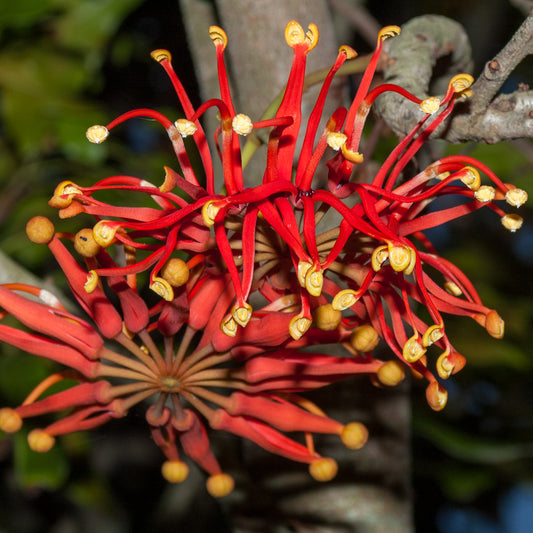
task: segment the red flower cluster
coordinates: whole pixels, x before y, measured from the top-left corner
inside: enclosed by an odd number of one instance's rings
[[[504,200],[517,208],[526,201],[527,193],[503,182],[481,163],[466,156],[444,157],[409,179],[403,171],[422,145],[452,111],[457,98],[467,98],[472,78],[465,74],[453,78],[444,97],[421,100],[396,85],[386,84],[370,89],[384,39],[400,32],[396,26],[383,29],[350,109],[337,108],[322,130],[320,124],[329,87],[340,65],[357,54],[344,45],[325,80],[307,124],[301,151],[296,155],[296,140],[302,127],[301,105],[307,53],[318,43],[318,30],[313,24],[306,33],[298,23],[290,21],[284,34],[295,55],[283,99],[273,119],[256,122],[234,109],[223,57],[228,38],[220,27],[209,28],[216,49],[221,95],[194,109],[172,67],[170,53],[160,49],[151,54],[167,71],[186,117],[173,121],[156,111],[142,108],[122,115],[107,126],[93,126],[86,132],[90,142],[104,142],[112,128],[133,117],[150,117],[162,124],[171,139],[181,171],[166,168],[161,187],[130,176],[112,176],[86,188],[69,181],[60,184],[50,202],[64,219],[84,212],[97,218],[96,224],[75,234],[56,233],[50,220],[37,216],[28,223],[27,234],[34,243],[47,244],[63,270],[75,296],[94,323],[94,327],[67,312],[50,294],[18,283],[0,287],[0,307],[30,330],[0,324],[0,340],[68,367],[40,383],[20,407],[0,409],[0,430],[16,432],[25,418],[71,409],[48,426],[29,433],[30,448],[44,452],[51,448],[57,435],[96,427],[113,418],[124,417],[131,407],[152,397],[146,416],[154,440],[166,456],[162,475],[176,483],[186,478],[188,466],[180,459],[178,447],[209,474],[208,491],[219,497],[233,489],[232,477],[223,473],[210,447],[204,424],[249,439],[271,452],[310,465],[310,473],[318,480],[329,480],[337,473],[335,460],[321,457],[313,446],[312,433],[338,434],[346,446],[355,450],[364,444],[368,434],[361,422],[335,422],[301,394],[363,372],[385,386],[400,383],[408,367],[428,380],[427,401],[434,410],[446,404],[446,391],[431,369],[443,380],[463,367],[466,359],[455,350],[446,334],[442,313],[470,316],[497,338],[503,337],[503,322],[497,313],[484,306],[469,279],[454,265],[438,255],[423,231],[487,206],[501,216],[503,225],[513,232],[521,226],[520,216],[505,213],[493,201]],[[353,168],[364,160],[359,148],[365,121],[374,100],[383,92],[396,92],[418,105],[426,115],[393,150],[369,184],[353,180]],[[243,174],[240,138],[259,128],[271,128],[262,184],[247,188]],[[211,153],[199,118],[213,106],[220,114],[215,146],[222,163],[223,188],[217,193]],[[97,199],[99,191],[120,190],[150,196],[156,207],[115,206]],[[163,298],[150,310],[137,289],[137,275],[149,270],[149,287]],[[201,185],[182,138],[193,138],[202,163],[206,186]],[[327,189],[312,187],[317,167],[329,153]],[[371,355],[381,338],[398,358],[385,362]],[[463,196],[456,206],[427,210],[436,197]],[[66,377],[78,383],[58,393],[46,395],[49,386]],[[346,354],[336,357],[320,353],[320,344],[342,345]],[[81,266],[61,240],[70,240],[85,266]],[[424,355],[431,345],[437,346],[436,364]],[[41,298],[40,304],[18,293],[27,291]],[[286,432],[304,432],[303,444]],[[493,185],[481,185],[481,172]]]

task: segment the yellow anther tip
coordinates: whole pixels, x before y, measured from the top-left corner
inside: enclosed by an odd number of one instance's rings
[[[165,300],[168,301],[173,301],[174,297],[174,293],[172,287],[168,281],[160,277],[153,277],[149,288]]]
[[[318,270],[315,270],[315,267],[311,267],[306,273],[305,278],[305,286],[310,295],[317,297],[321,295],[324,280],[322,271]]]
[[[36,244],[48,244],[53,239],[55,231],[54,225],[48,218],[41,216],[35,216],[28,221],[26,225],[26,233],[30,241]]]
[[[338,471],[338,466],[335,460],[330,458],[320,458],[310,463],[309,468],[310,475],[316,480],[322,482],[326,482],[332,480],[336,475]]]
[[[474,195],[477,201],[484,203],[490,202],[495,199],[496,192],[493,186],[486,185],[482,185],[475,191]]]
[[[474,82],[474,78],[469,74],[465,73],[462,73],[455,76],[450,80],[449,84],[453,89],[455,93],[460,93],[468,89]]]
[[[460,179],[470,190],[476,191],[480,188],[481,184],[481,180],[479,172],[475,167],[467,166],[463,169],[465,173]]]
[[[55,442],[55,438],[44,430],[36,429],[29,433],[27,438],[30,449],[36,452],[41,453],[46,453],[54,446]]]
[[[93,228],[93,235],[96,243],[102,247],[106,247],[114,242],[115,235],[118,228],[115,226],[110,225],[110,221],[104,220],[100,220]]]
[[[308,50],[312,49],[317,44],[319,35],[318,29],[315,24],[310,24],[307,33],[303,30],[302,26],[295,20],[292,20],[287,23],[285,30],[285,40],[290,47],[294,47],[298,45],[308,43]]]
[[[353,422],[348,424],[343,428],[340,436],[343,443],[347,448],[354,450],[362,448],[366,443],[368,439],[368,431],[366,427],[361,423],[357,422]]]
[[[189,468],[184,462],[177,460],[167,461],[162,464],[161,471],[162,475],[164,479],[171,483],[180,483],[184,481],[187,477],[189,472]]]
[[[332,331],[336,329],[340,325],[342,317],[341,311],[333,308],[332,304],[324,304],[314,309],[313,314],[313,322],[315,326],[319,329],[323,331]]]
[[[96,288],[98,284],[99,278],[98,274],[93,270],[91,270],[88,274],[87,279],[84,285],[84,290],[89,294],[93,292]]]
[[[426,114],[433,114],[439,110],[441,101],[438,97],[429,97],[424,100],[419,104],[419,108]]]
[[[346,144],[346,143],[342,145],[341,150],[342,153],[345,158],[346,159],[352,163],[357,164],[363,163],[364,157],[360,152],[354,151],[348,148]]]
[[[378,36],[378,40],[382,41],[390,37],[398,36],[401,32],[401,28],[398,26],[394,25],[390,25],[383,28],[379,31]]]
[[[341,132],[329,132],[326,139],[327,143],[333,150],[338,151],[342,149],[345,144],[347,140],[347,136]]]
[[[422,344],[425,348],[433,344],[444,337],[443,327],[439,324],[434,324],[427,329],[422,338]]]
[[[109,131],[105,126],[101,125],[93,125],[86,130],[86,136],[88,140],[92,143],[96,144],[100,144],[106,140],[109,135]]]
[[[165,60],[169,60],[169,62],[172,58],[171,54],[168,50],[164,49],[155,49],[157,50],[153,50],[150,54],[153,59],[158,62],[161,62]]]
[[[301,287],[305,287],[306,283],[306,278],[307,274],[309,271],[313,266],[312,264],[306,261],[299,260],[297,268],[297,276],[299,283]]]
[[[177,130],[181,137],[185,138],[194,134],[197,130],[196,124],[189,120],[185,119],[177,119],[174,124]]]
[[[227,35],[223,29],[215,25],[209,27],[209,36],[215,45],[216,46],[222,46],[224,50],[227,46],[228,40]]]
[[[249,135],[253,130],[253,123],[251,119],[248,115],[242,113],[238,113],[232,120],[232,128],[236,133],[240,135],[245,136]]]
[[[398,272],[405,272],[405,274],[410,274],[415,266],[416,256],[416,252],[412,248],[401,245],[396,246],[392,245],[388,245],[388,256],[391,267]]]
[[[229,494],[233,491],[234,487],[234,482],[233,478],[229,475],[224,473],[219,473],[211,476],[207,479],[206,486],[207,490],[213,497],[218,498],[225,496]]]
[[[14,433],[20,430],[22,426],[22,419],[20,415],[14,410],[10,408],[2,408],[0,411],[0,430],[1,430],[7,433]]]
[[[62,182],[55,188],[54,195],[48,203],[51,207],[55,208],[60,209],[64,208],[68,206],[72,203],[72,199],[71,195],[81,194],[81,190],[71,181],[66,180]]]
[[[380,245],[373,250],[371,258],[371,264],[374,271],[379,271],[384,263],[389,257],[389,253],[387,245]]]
[[[339,52],[345,54],[348,60],[349,59],[354,59],[358,54],[353,48],[347,45],[341,45],[339,48]]]
[[[501,220],[502,225],[508,230],[513,233],[520,229],[523,223],[523,218],[518,215],[513,213],[514,214],[508,214],[502,217]]]
[[[215,200],[209,200],[203,205],[201,213],[204,222],[206,226],[210,227],[214,225],[216,216],[220,208],[215,205]]]
[[[379,336],[377,331],[369,324],[364,324],[355,328],[350,336],[350,344],[355,351],[362,352],[370,352],[379,344]]]
[[[248,323],[252,316],[253,311],[251,305],[245,302],[242,306],[237,306],[232,309],[232,316],[236,323],[242,327],[245,327]]]
[[[298,340],[302,337],[312,324],[312,320],[308,318],[297,315],[290,321],[289,326],[289,332],[291,336],[294,340]]]
[[[450,375],[454,372],[454,364],[450,360],[449,355],[450,355],[448,350],[441,354],[437,360],[436,366],[438,374],[441,379],[448,379]]]
[[[333,299],[332,304],[333,309],[340,311],[347,309],[356,303],[359,299],[356,291],[349,289],[345,289],[337,293]]]
[[[505,196],[505,201],[510,205],[514,207],[518,208],[526,203],[528,199],[528,195],[526,191],[522,189],[516,188],[508,190]]]
[[[389,361],[381,366],[377,373],[377,377],[379,381],[382,385],[389,386],[396,386],[405,379],[405,365],[398,361]]]
[[[220,327],[224,334],[228,336],[229,337],[235,337],[237,332],[237,323],[233,316],[232,317],[231,315],[227,317],[221,322]]]
[[[403,348],[402,354],[405,360],[409,363],[413,363],[417,361],[425,354],[426,350],[418,341],[418,336],[415,334],[414,336],[407,340]]]

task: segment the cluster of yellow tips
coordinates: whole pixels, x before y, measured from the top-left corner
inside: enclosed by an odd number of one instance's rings
[[[416,264],[416,254],[415,250],[407,246],[394,244],[390,242],[386,245],[382,245],[375,248],[372,254],[371,261],[372,267],[375,272],[379,271],[385,262],[388,260],[392,268],[397,272],[403,272],[407,275],[411,274]]]

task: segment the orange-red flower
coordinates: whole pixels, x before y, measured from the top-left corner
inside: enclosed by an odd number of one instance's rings
[[[526,192],[504,183],[483,164],[467,156],[447,156],[411,177],[405,168],[431,134],[452,112],[457,99],[468,97],[472,79],[467,73],[453,77],[444,96],[422,100],[390,83],[371,88],[384,39],[400,32],[396,26],[383,29],[351,106],[337,109],[320,131],[324,105],[332,79],[343,63],[357,54],[343,45],[324,83],[308,120],[300,114],[307,54],[318,44],[318,29],[312,24],[307,34],[297,22],[290,21],[285,36],[295,55],[283,98],[274,117],[259,122],[236,110],[232,101],[224,60],[227,37],[219,27],[210,28],[218,65],[220,96],[194,109],[172,67],[170,54],[162,49],[151,53],[169,75],[185,116],[174,121],[151,109],[134,110],[119,117],[106,126],[93,126],[86,132],[90,142],[102,143],[113,128],[130,119],[147,116],[163,125],[174,147],[180,171],[166,168],[160,187],[131,176],[113,176],[86,187],[69,181],[59,184],[50,202],[64,219],[82,212],[96,217],[95,225],[76,234],[56,233],[51,222],[39,216],[29,222],[27,232],[33,242],[48,245],[63,270],[76,299],[94,322],[94,327],[67,313],[57,302],[33,303],[16,292],[35,290],[19,285],[0,288],[0,306],[32,331],[0,325],[0,338],[31,353],[52,359],[68,368],[44,380],[19,408],[0,410],[0,428],[16,432],[25,418],[70,408],[74,410],[43,429],[30,432],[30,445],[41,452],[52,447],[56,435],[97,426],[120,416],[145,399],[153,398],[145,414],[154,439],[167,457],[162,474],[171,481],[183,481],[188,469],[178,456],[181,450],[210,474],[208,489],[220,496],[232,489],[232,479],[222,472],[211,450],[205,426],[234,433],[280,455],[309,464],[314,478],[327,480],[336,473],[335,460],[321,457],[314,448],[311,433],[337,433],[349,448],[358,448],[366,439],[366,428],[357,422],[339,423],[299,394],[363,372],[389,386],[403,379],[405,365],[428,379],[427,401],[434,410],[442,409],[447,401],[442,381],[465,366],[465,358],[455,350],[446,333],[443,313],[470,316],[497,338],[503,336],[504,323],[496,312],[484,306],[468,277],[436,251],[424,231],[487,206],[500,216],[505,227],[513,232],[520,227],[521,217],[503,212],[499,200],[518,208],[527,200]],[[354,170],[367,156],[361,142],[366,120],[375,98],[392,90],[419,106],[425,116],[393,150],[367,184],[354,179]],[[241,160],[240,138],[259,128],[271,128],[262,184],[249,187]],[[209,146],[199,119],[211,108],[217,108],[220,118],[215,151],[222,161],[222,176],[215,176]],[[101,191],[121,190],[149,196],[154,207],[117,206],[98,199]],[[149,287],[163,299],[150,310],[137,286],[137,275],[149,270]],[[202,163],[205,183],[197,176],[182,138],[192,137]],[[80,384],[39,400],[50,384],[67,376]],[[398,358],[387,363],[371,356],[381,338]],[[320,344],[340,343],[345,352],[341,358],[320,354]],[[320,187],[314,178],[319,165],[329,158],[327,187]],[[444,196],[461,199],[450,206],[427,209],[434,199]],[[81,266],[63,241],[70,240],[85,265]],[[295,141],[304,128],[303,145],[298,154]],[[122,346],[129,354],[114,350],[104,338]],[[303,444],[285,432],[304,432]],[[434,363],[427,352],[433,344],[439,353]]]

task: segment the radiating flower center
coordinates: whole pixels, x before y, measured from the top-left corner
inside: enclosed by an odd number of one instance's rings
[[[159,381],[161,388],[166,392],[172,393],[176,393],[180,391],[181,387],[181,383],[179,379],[174,376],[167,375],[161,377]]]

